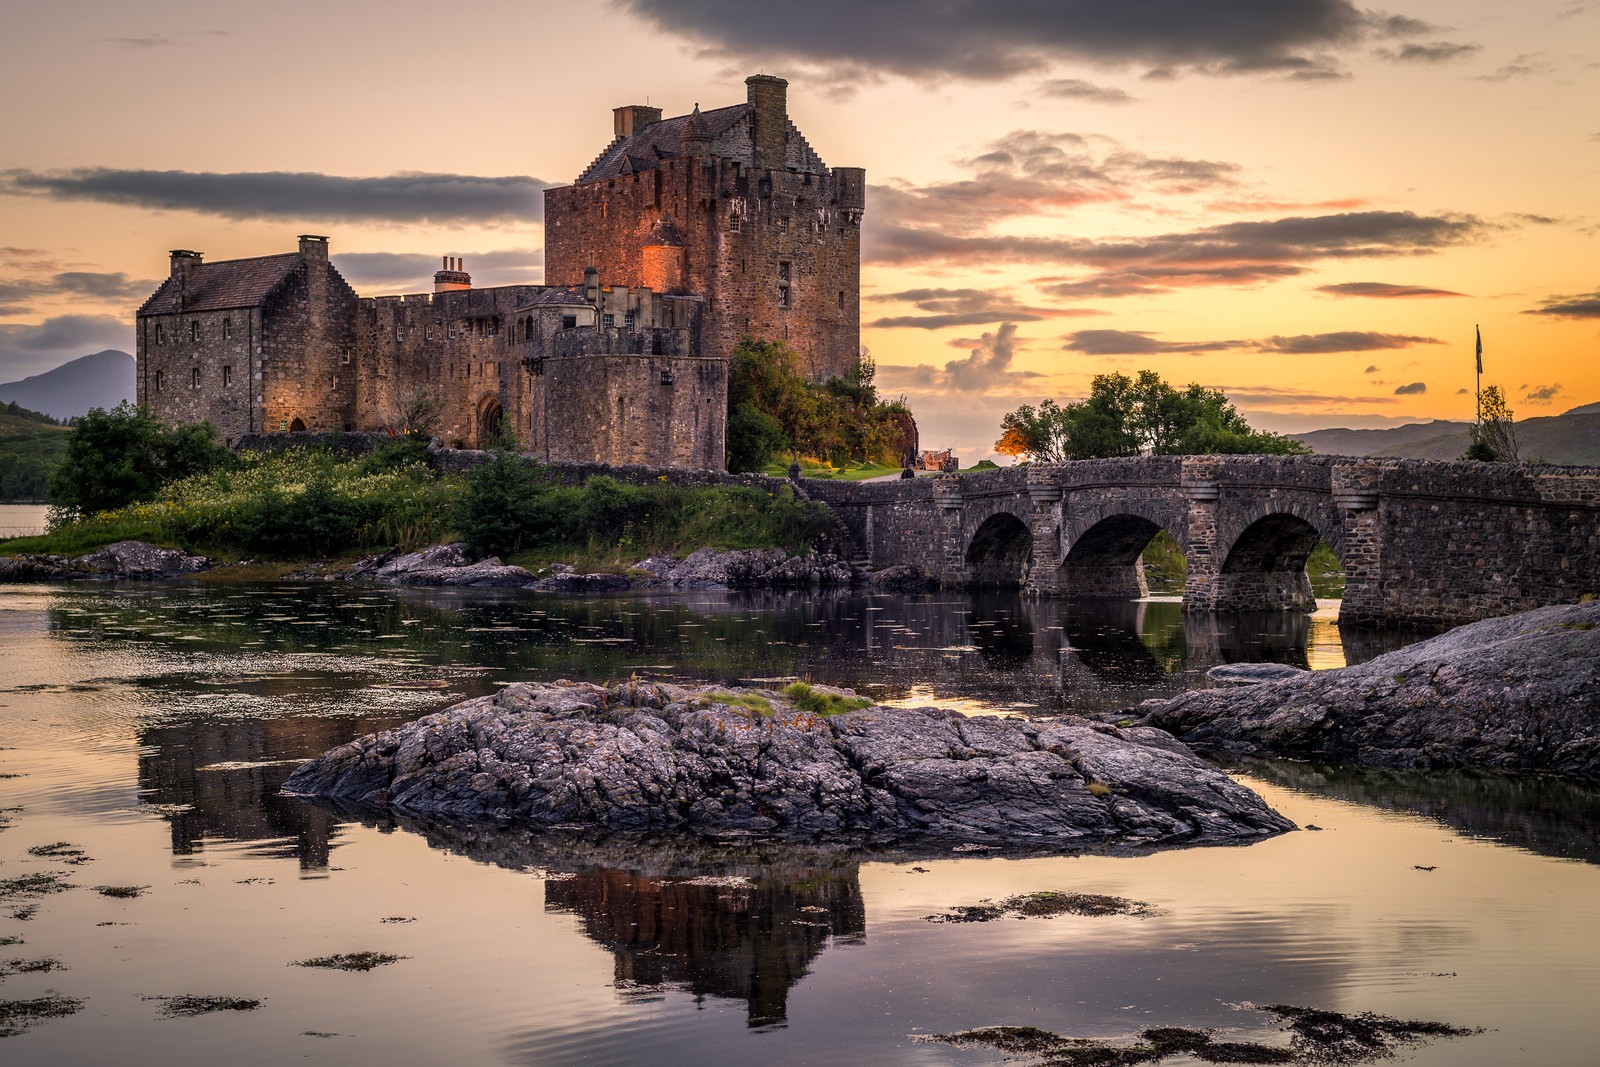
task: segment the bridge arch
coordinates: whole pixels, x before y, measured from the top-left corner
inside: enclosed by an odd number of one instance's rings
[[[1214,608],[1222,610],[1315,610],[1315,597],[1306,568],[1307,559],[1320,541],[1327,541],[1343,566],[1345,562],[1343,530],[1318,507],[1293,500],[1256,504],[1232,516],[1228,533],[1218,538],[1218,557],[1222,560],[1215,581]]]
[[[1141,560],[1145,548],[1162,531],[1169,533],[1187,553],[1187,526],[1180,506],[1169,513],[1163,508],[1107,508],[1085,513],[1073,513],[1063,528],[1061,591],[1069,597],[1091,599],[1135,599],[1147,595],[1148,589]]]
[[[980,522],[968,541],[964,554],[965,584],[972,587],[999,588],[1021,588],[1027,576],[1033,553],[1033,536],[1026,522],[1010,511],[996,511]]]

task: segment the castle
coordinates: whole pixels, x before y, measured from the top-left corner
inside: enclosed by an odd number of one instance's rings
[[[547,460],[723,469],[729,353],[745,337],[787,341],[814,379],[848,375],[859,360],[860,223],[865,204],[864,170],[827,167],[788,118],[785,80],[759,74],[747,79],[747,102],[663,120],[661,109],[636,104],[614,109],[614,139],[571,185],[545,189],[546,284],[474,288],[461,260],[446,257],[429,293],[361,298],[330,263],[327,237],[301,235],[297,252],[207,264],[198,251],[174,250],[169,276],[137,312],[137,399],[169,425],[209,421],[230,441],[261,433],[393,430],[420,397],[440,408],[437,433],[448,442],[477,448],[507,419],[528,452]]]

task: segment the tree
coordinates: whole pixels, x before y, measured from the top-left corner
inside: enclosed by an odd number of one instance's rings
[[[151,416],[146,409],[123,402],[109,411],[97,407],[77,421],[70,434],[65,458],[50,478],[50,503],[67,515],[80,516],[117,508],[151,497],[168,482],[210,470],[233,461],[233,453],[217,439],[215,430],[208,422],[168,428]]]
[[[1064,462],[1075,459],[1104,458],[1150,454],[1304,454],[1311,450],[1288,437],[1253,430],[1222,393],[1193,383],[1180,391],[1162,380],[1155,371],[1143,370],[1134,379],[1120,373],[1095,376],[1089,397],[1063,405],[1047,399],[1036,408],[1026,404],[1004,416],[996,451],[1006,455],[1025,456],[1037,462]]]
[[[1471,430],[1471,443],[1461,459],[1491,462],[1517,462],[1519,446],[1512,413],[1499,386],[1492,385],[1484,389],[1479,399],[1477,425]]]

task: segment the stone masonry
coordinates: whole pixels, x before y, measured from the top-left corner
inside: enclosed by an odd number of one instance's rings
[[[1140,553],[1162,529],[1183,547],[1189,564],[1183,605],[1190,611],[1309,609],[1315,605],[1304,564],[1319,540],[1328,542],[1347,573],[1341,622],[1442,627],[1600,594],[1600,468],[1331,457],[1200,456],[1094,460],[934,478],[873,483],[807,482],[808,493],[830,506],[875,568],[909,564],[950,587],[1007,586],[1040,594],[1126,599],[1146,593]]]

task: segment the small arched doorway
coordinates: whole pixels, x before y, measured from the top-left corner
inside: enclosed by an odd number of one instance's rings
[[[487,448],[498,443],[500,439],[501,422],[504,416],[503,406],[496,396],[490,395],[481,399],[478,405],[476,441],[479,449]]]
[[[297,416],[293,418],[289,425],[289,432],[300,433],[305,432],[307,428],[303,419]]]

